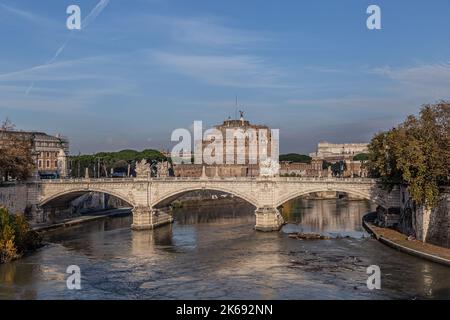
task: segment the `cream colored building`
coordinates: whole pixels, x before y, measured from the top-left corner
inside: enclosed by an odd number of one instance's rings
[[[368,152],[368,143],[348,143],[336,144],[323,141],[318,143],[316,152],[310,153],[310,156],[314,159],[319,159],[328,161],[332,162],[342,160],[351,159],[358,154]]]

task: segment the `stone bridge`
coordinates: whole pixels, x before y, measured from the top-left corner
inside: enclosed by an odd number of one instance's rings
[[[370,200],[385,208],[399,207],[400,198],[398,188],[389,193],[380,189],[375,180],[364,178],[305,178],[293,177],[221,178],[217,177],[211,178],[181,178],[170,177],[166,178],[134,178],[114,179],[110,178],[96,179],[76,179],[42,180],[32,183],[34,192],[28,192],[28,202],[34,204],[39,209],[66,204],[85,193],[94,192],[106,193],[121,199],[126,202],[132,207],[133,218],[132,229],[151,229],[163,224],[170,223],[173,219],[168,209],[171,202],[185,193],[197,190],[212,190],[226,192],[247,201],[256,208],[256,229],[264,231],[278,230],[283,223],[283,219],[278,209],[283,203],[300,196],[315,192],[328,191],[337,191],[346,193]]]

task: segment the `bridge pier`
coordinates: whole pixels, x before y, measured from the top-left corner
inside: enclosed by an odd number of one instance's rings
[[[281,228],[284,223],[284,220],[277,208],[269,207],[270,206],[265,206],[256,209],[255,213],[256,217],[256,222],[255,229],[259,231],[269,232],[270,231],[277,231]]]
[[[26,212],[26,215],[30,215],[27,218],[34,223],[41,223],[46,222],[46,216],[43,208],[42,208],[37,205],[31,205],[30,208],[29,212]]]
[[[158,209],[150,207],[142,206],[138,206],[132,209],[133,217],[133,222],[131,226],[133,230],[144,230],[153,229],[162,225],[169,224],[173,222],[173,218],[170,213],[168,209]]]

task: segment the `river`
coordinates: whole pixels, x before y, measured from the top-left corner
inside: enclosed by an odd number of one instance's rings
[[[174,214],[175,223],[152,231],[131,231],[131,216],[109,218],[47,233],[45,237],[47,244],[36,252],[18,261],[0,265],[0,299],[400,299],[450,299],[450,268],[416,258],[394,250],[369,237],[361,225],[361,217],[373,208],[365,201],[295,199],[283,207],[283,214],[288,222],[280,232],[264,233],[254,231],[254,209],[246,204],[178,209]],[[68,290],[66,284],[68,265],[78,265],[81,271],[81,290]],[[368,277],[366,270],[369,265],[378,265],[381,270],[381,289],[368,290],[366,283]],[[332,236],[330,240],[299,240],[288,238],[288,232],[318,232]]]

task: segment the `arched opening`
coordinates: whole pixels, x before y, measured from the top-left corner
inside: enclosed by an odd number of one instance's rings
[[[254,213],[256,208],[253,199],[250,199],[245,196],[239,195],[220,189],[202,188],[179,191],[167,196],[153,205],[153,208],[162,210],[170,208],[175,223],[182,224],[223,223],[228,223],[240,221],[244,224],[248,223],[254,225],[255,219]]]
[[[345,190],[327,190],[325,191],[315,190],[307,192],[299,192],[298,195],[293,194],[287,201],[280,203],[278,208],[284,219],[286,224],[283,228],[284,233],[314,234],[318,234],[333,238],[349,237],[354,238],[359,238],[366,237],[367,235],[362,225],[362,217],[369,212],[375,211],[377,207],[381,202],[372,198],[368,195],[360,192]]]
[[[73,190],[54,195],[42,201],[39,206],[42,211],[42,222],[58,223],[66,220],[84,216],[107,215],[122,215],[131,214],[132,204],[119,195],[101,190]]]

